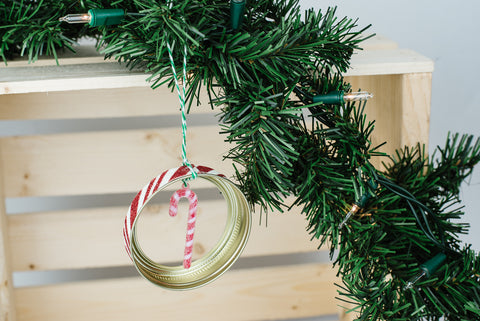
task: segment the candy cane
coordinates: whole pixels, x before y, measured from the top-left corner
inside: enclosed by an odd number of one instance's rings
[[[156,193],[164,188],[169,182],[186,177],[191,177],[191,169],[185,165],[180,167],[167,170],[153,179],[139,191],[133,200],[129,208],[124,222],[123,233],[125,249],[130,258],[133,260],[130,247],[131,245],[132,229],[140,214],[144,206],[154,197]],[[199,174],[205,174],[226,177],[222,174],[220,174],[211,168],[199,165],[192,168]]]
[[[191,264],[192,255],[193,249],[193,241],[195,226],[198,201],[196,194],[187,187],[185,187],[176,191],[172,196],[170,202],[169,215],[173,217],[177,215],[178,209],[178,204],[180,199],[184,197],[189,200],[189,211],[188,218],[186,239],[184,255],[184,260],[183,265],[186,269],[190,268]]]

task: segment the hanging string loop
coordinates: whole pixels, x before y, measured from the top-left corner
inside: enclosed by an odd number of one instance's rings
[[[187,84],[186,75],[187,53],[187,48],[186,44],[184,45],[183,60],[183,68],[182,91],[180,88],[178,77],[176,72],[175,63],[173,57],[173,51],[171,45],[167,40],[167,47],[173,75],[177,91],[181,109],[182,135],[182,142],[181,153],[183,165],[187,166],[190,170],[191,174],[191,178],[184,180],[185,187],[187,185],[187,181],[191,179],[195,179],[197,176],[197,174],[190,162],[187,160],[186,141],[187,125],[185,107],[186,101],[185,88]]]

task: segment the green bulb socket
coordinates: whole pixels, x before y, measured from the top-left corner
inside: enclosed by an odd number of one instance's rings
[[[91,18],[89,24],[92,27],[102,26],[115,25],[120,24],[123,20],[125,16],[125,11],[122,9],[90,9],[88,12]]]
[[[365,207],[367,203],[371,197],[371,195],[367,192],[361,196],[359,200],[356,204],[361,208],[365,208]]]
[[[233,30],[237,30],[240,26],[243,20],[244,13],[245,11],[246,0],[231,0],[230,5],[231,22],[231,26]]]
[[[440,266],[445,260],[447,256],[443,253],[439,253],[434,257],[426,262],[424,264],[420,265],[420,269],[424,272],[427,277],[430,277]]]
[[[374,195],[373,195],[367,191],[360,197],[356,204],[361,208],[365,208],[365,207],[367,203]],[[374,179],[370,179],[368,182],[369,187],[374,190],[377,188],[377,184]],[[341,93],[343,93],[342,91]]]
[[[313,103],[318,103],[320,102],[324,104],[342,105],[344,102],[344,91],[333,91],[326,94],[313,96],[312,99]]]

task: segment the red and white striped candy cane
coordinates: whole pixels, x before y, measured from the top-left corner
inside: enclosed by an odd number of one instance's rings
[[[187,186],[176,191],[171,197],[170,202],[169,215],[173,217],[177,215],[178,209],[178,204],[180,199],[184,197],[189,200],[189,210],[187,228],[185,248],[184,255],[184,260],[183,265],[185,269],[191,268],[191,263],[193,248],[193,240],[195,228],[196,216],[198,203],[198,199],[195,193],[188,188]]]
[[[154,178],[140,190],[132,202],[127,213],[124,224],[123,232],[125,249],[132,260],[130,247],[131,243],[132,229],[139,215],[146,203],[160,190],[168,183],[175,179],[191,177],[190,169],[186,165],[179,167],[170,169],[166,171]],[[224,177],[224,175],[220,174],[211,168],[203,166],[196,166],[192,165],[195,172],[200,175],[203,174],[209,174]]]

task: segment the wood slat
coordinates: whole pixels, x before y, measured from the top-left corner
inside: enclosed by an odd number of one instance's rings
[[[402,75],[402,79],[401,86],[403,94],[401,100],[401,123],[399,127],[402,129],[401,142],[401,146],[415,146],[418,142],[425,143],[428,151],[429,132],[430,124],[430,116],[432,85],[432,73],[417,73],[415,74],[408,74]]]
[[[36,119],[61,119],[84,118],[125,117],[160,115],[179,115],[179,105],[177,92],[172,92],[166,85],[154,90],[148,87],[134,87],[115,89],[93,89],[86,91],[77,90],[67,91],[34,93],[11,95],[0,95],[0,119],[7,120]],[[209,103],[203,103],[202,105],[193,107],[192,112],[199,113],[212,112]],[[201,97],[206,97],[206,93],[202,92]]]
[[[90,43],[80,40],[81,44],[73,46],[75,53],[68,50],[57,53],[58,61],[58,65],[68,65],[75,64],[100,63],[105,60],[104,56],[97,51],[93,43]],[[0,70],[7,68],[35,66],[56,66],[57,63],[54,57],[50,55],[43,55],[38,57],[38,60],[31,64],[28,60],[28,56],[22,56],[9,60],[6,65],[2,63],[0,66]]]
[[[374,93],[374,97],[370,99],[366,107],[365,112],[369,121],[375,121],[375,128],[372,135],[372,144],[376,146],[382,143],[388,143],[379,150],[390,155],[394,154],[396,149],[415,145],[419,142],[428,146],[429,136],[429,122],[431,99],[431,73],[416,73],[401,75],[381,75],[373,77],[354,76],[346,78],[354,90],[361,89]],[[389,162],[386,158],[374,160],[374,165],[380,168],[382,160]]]
[[[6,171],[10,174],[6,177],[7,197],[47,195],[75,195],[85,193],[104,193],[134,191],[140,188],[151,177],[168,168],[178,166],[180,162],[179,155],[171,155],[171,151],[180,151],[180,134],[178,129],[164,129],[156,131],[136,131],[59,135],[48,135],[33,137],[12,137],[3,139]],[[366,113],[369,118],[376,120],[373,142],[374,146],[386,141],[389,142],[381,149],[388,154],[394,153],[395,149],[418,142],[428,143],[428,130],[431,90],[431,73],[419,73],[407,75],[387,75],[371,77],[347,77],[353,88],[367,89],[376,95],[367,106]],[[188,149],[190,153],[189,157],[195,163],[208,165],[226,174],[231,173],[231,166],[221,160],[225,152],[229,150],[229,145],[223,142],[224,136],[220,135],[218,126],[189,127]],[[173,104],[166,104],[164,112],[177,112]],[[389,112],[385,112],[384,106],[389,106]],[[374,165],[381,166],[380,159]],[[75,185],[68,180],[75,180]]]
[[[368,101],[364,111],[368,121],[375,121],[375,127],[372,136],[372,145],[377,146],[387,141],[386,145],[382,146],[381,151],[391,155],[397,148],[401,147],[401,137],[402,131],[401,126],[401,119],[402,97],[403,93],[399,88],[401,89],[402,75],[381,75],[383,76],[369,77],[356,76],[345,78],[352,86],[353,90],[365,90],[373,93],[374,97]],[[381,165],[381,159],[374,160],[377,167]],[[388,108],[388,112],[384,109]],[[387,159],[382,159],[384,162]]]
[[[151,179],[164,171],[181,165],[181,127],[167,128],[155,130],[137,130],[30,136],[6,137],[0,140],[3,153],[5,172],[9,174],[4,178],[6,197],[96,194],[135,192],[141,189]],[[211,167],[228,176],[232,173],[232,166],[227,162],[222,160],[229,147],[223,140],[224,136],[219,134],[220,126],[205,126],[189,127],[187,138],[188,157],[192,163]],[[205,182],[204,187],[211,183]]]
[[[290,266],[246,270],[230,271],[211,284],[193,291],[173,292],[156,287],[142,279],[134,278],[86,282],[75,284],[16,289],[18,321],[56,320],[83,321],[95,319],[106,321],[110,320],[121,321],[162,319],[160,320],[182,320],[213,321],[217,320],[242,321],[287,319],[337,314],[338,308],[335,299],[336,291],[332,281],[335,277],[335,271],[327,264],[307,264]]]
[[[143,74],[134,74],[132,75],[106,76],[96,77],[65,78],[45,79],[25,81],[18,81],[0,82],[0,95],[5,94],[12,94],[55,91],[88,90],[102,88],[106,89],[113,88],[138,87],[142,87],[150,85],[146,81],[147,76]]]
[[[53,91],[64,91],[109,88],[137,87],[150,86],[146,81],[147,75],[142,72],[130,71],[118,63],[106,62],[97,64],[86,64],[58,66],[3,68],[0,83],[0,94],[12,94]],[[388,50],[369,50],[357,52],[351,59],[351,69],[346,72],[345,76],[396,74],[426,72],[432,72],[434,64],[432,60],[410,50],[396,49]]]
[[[350,61],[351,67],[344,75],[347,76],[364,76],[413,73],[431,73],[434,69],[434,61],[411,50],[405,49],[392,49],[390,50],[382,50],[360,51],[353,55]]]
[[[129,265],[131,261],[126,254],[123,245],[122,227],[127,207],[114,207],[72,211],[13,215],[9,216],[9,242],[12,253],[12,266],[15,271],[38,270],[73,269]],[[251,234],[243,256],[252,256],[315,252],[319,242],[311,241],[306,229],[305,217],[300,214],[299,209],[295,208],[288,213],[269,213],[268,226],[258,224],[259,214],[254,212]],[[168,214],[168,204],[148,206],[141,217],[138,227],[141,245],[149,256],[165,264],[182,261],[183,257],[183,249],[185,240],[186,208],[180,210],[177,217],[171,218]],[[226,219],[225,205],[223,200],[205,201],[200,200],[195,235],[194,259],[203,255],[219,240],[223,231]]]
[[[8,225],[7,216],[5,208],[3,179],[0,179],[0,320],[5,321],[10,320],[15,321],[16,313],[14,306],[14,301],[13,286],[11,270],[12,265],[10,247],[8,241]],[[2,174],[3,165],[0,158],[0,171]],[[0,153],[1,155],[1,148]]]

